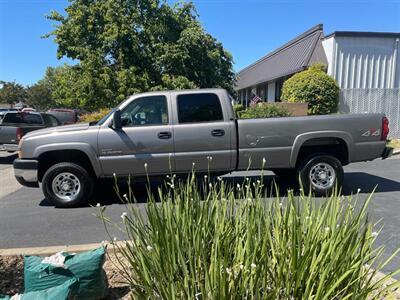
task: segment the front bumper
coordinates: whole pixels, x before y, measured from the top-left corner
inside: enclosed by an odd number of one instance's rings
[[[0,151],[6,151],[13,152],[18,151],[18,145],[16,144],[1,144],[0,147]]]
[[[382,159],[385,159],[391,156],[392,156],[393,152],[394,149],[390,147],[385,147],[385,148],[382,154]]]
[[[13,164],[15,177],[18,182],[22,185],[29,187],[39,187],[38,180],[37,172],[38,166],[38,161],[36,160],[19,159],[15,159]]]

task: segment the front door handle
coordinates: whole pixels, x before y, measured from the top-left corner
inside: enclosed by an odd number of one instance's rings
[[[171,132],[159,132],[158,134],[158,138],[161,139],[170,139],[172,136]]]
[[[214,136],[223,136],[225,135],[225,131],[221,129],[214,129],[216,130],[212,130],[211,135]]]

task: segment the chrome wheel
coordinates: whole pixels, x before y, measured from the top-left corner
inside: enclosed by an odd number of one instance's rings
[[[80,181],[77,176],[71,173],[67,172],[64,172],[59,174],[53,179],[52,184],[52,189],[55,195],[61,199],[65,201],[72,201],[76,199],[79,193],[81,188],[81,184]]]
[[[315,187],[319,189],[327,189],[332,188],[335,182],[336,178],[336,174],[334,168],[329,164],[321,162],[316,164],[312,166],[309,172],[309,177],[311,184]]]

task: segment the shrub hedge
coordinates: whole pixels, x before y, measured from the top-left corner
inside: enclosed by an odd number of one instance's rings
[[[98,121],[104,117],[104,116],[111,110],[107,108],[103,108],[99,110],[94,112],[87,113],[82,115],[79,119],[80,122],[87,123],[95,121]]]
[[[278,117],[286,117],[291,116],[291,113],[285,108],[277,105],[271,104],[261,103],[256,105],[252,106],[245,110],[237,111],[236,112],[238,118],[241,119],[267,118]]]
[[[337,113],[339,97],[339,88],[334,79],[325,73],[321,65],[317,65],[309,68],[309,69],[296,74],[286,81],[283,86],[281,100],[294,103],[308,103],[308,113],[314,115]]]

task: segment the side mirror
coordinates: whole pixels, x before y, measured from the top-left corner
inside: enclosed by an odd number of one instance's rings
[[[112,126],[115,129],[120,129],[122,128],[121,113],[121,112],[118,108],[114,113],[113,115]]]

